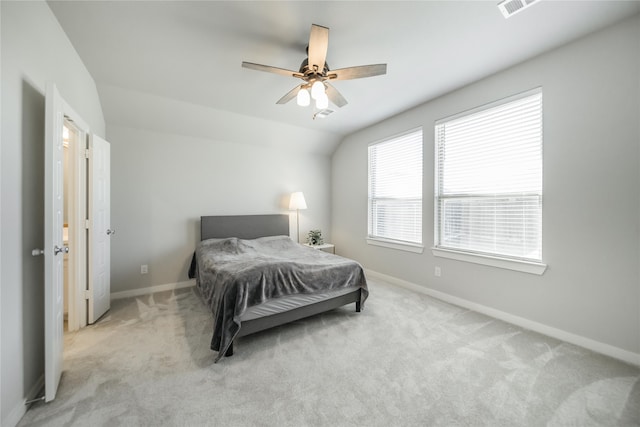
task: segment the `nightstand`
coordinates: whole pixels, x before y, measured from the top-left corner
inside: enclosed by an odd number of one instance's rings
[[[320,250],[334,254],[335,254],[335,245],[333,244],[327,243],[323,243],[325,244],[315,245],[306,244],[304,245],[315,249]]]

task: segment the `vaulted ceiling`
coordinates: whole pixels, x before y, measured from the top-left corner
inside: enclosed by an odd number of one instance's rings
[[[640,1],[542,1],[508,19],[502,16],[495,1],[330,2],[322,1],[277,2],[209,1],[49,1],[49,5],[95,80],[101,96],[113,100],[119,91],[169,99],[198,106],[340,135],[345,135],[604,27],[640,11]],[[295,79],[241,68],[242,60],[296,70],[304,58],[311,23],[330,27],[328,62],[334,69],[367,64],[388,63],[388,75],[333,83],[349,102],[344,108],[329,107],[336,111],[326,119],[312,119],[313,107],[297,107],[295,100],[285,105],[276,105],[277,100],[301,81]],[[118,115],[118,102],[102,103],[107,124]]]

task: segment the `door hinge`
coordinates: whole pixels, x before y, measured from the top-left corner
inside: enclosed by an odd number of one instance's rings
[[[85,229],[90,229],[90,221],[91,220],[87,219],[85,221]]]
[[[90,158],[90,151],[89,149],[85,149],[85,158],[88,159]]]
[[[84,298],[85,300],[89,300],[91,297],[91,291],[89,290],[85,290],[84,293]]]

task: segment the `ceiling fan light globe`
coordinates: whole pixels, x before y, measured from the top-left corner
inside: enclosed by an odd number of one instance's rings
[[[321,109],[319,110],[326,109],[328,106],[328,96],[323,92],[316,100],[316,108]]]
[[[316,80],[311,87],[311,97],[316,100],[318,100],[324,93],[325,95],[325,89],[324,85],[321,81],[317,80]]]
[[[304,89],[300,89],[298,92],[297,97],[297,104],[300,106],[305,107],[310,105],[310,96],[308,90]]]

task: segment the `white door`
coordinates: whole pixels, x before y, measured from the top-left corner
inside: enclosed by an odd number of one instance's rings
[[[63,215],[64,211],[63,174],[63,139],[62,132],[64,116],[63,107],[64,102],[53,84],[46,84],[45,119],[45,225],[44,259],[45,267],[45,401],[54,400],[62,372],[63,352],[63,315],[64,311],[63,296],[63,265],[64,253],[69,250],[63,246]]]
[[[110,307],[110,239],[115,231],[110,228],[110,146],[108,142],[93,134],[90,142],[89,171],[89,204],[90,208],[89,249],[90,268],[89,273],[89,285],[88,322],[94,324]]]

